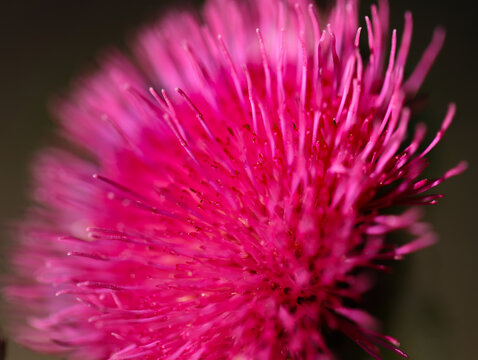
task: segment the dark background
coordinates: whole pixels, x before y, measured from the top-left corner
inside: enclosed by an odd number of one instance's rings
[[[379,290],[372,294],[372,301],[381,304],[375,311],[385,320],[385,331],[401,340],[411,359],[422,360],[441,360],[450,359],[469,360],[478,359],[478,349],[476,345],[478,318],[478,292],[477,269],[478,241],[476,233],[477,190],[472,186],[478,184],[477,163],[478,142],[476,138],[478,127],[476,110],[478,104],[477,79],[478,33],[472,1],[433,1],[391,0],[392,25],[402,30],[403,12],[408,9],[414,14],[414,34],[409,65],[414,64],[430,39],[434,26],[443,25],[447,30],[447,41],[439,58],[428,77],[422,90],[428,97],[428,106],[417,117],[428,123],[431,134],[438,129],[449,101],[455,101],[458,106],[458,113],[444,140],[430,155],[431,165],[427,172],[429,177],[438,176],[462,159],[468,160],[470,167],[465,174],[440,186],[439,191],[447,195],[438,204],[427,209],[427,219],[433,223],[442,240],[434,247],[410,256],[400,264]],[[94,61],[105,46],[113,45],[125,48],[126,40],[139,25],[155,19],[166,6],[184,1],[66,0],[21,1],[3,0],[0,7],[0,225],[21,217],[27,203],[29,180],[28,167],[34,153],[51,139],[53,122],[47,111],[48,100],[54,95],[66,91],[71,80],[79,73],[94,66]],[[7,360],[47,359],[9,342]],[[370,1],[362,1],[362,15],[369,14]],[[345,359],[360,359],[360,353],[352,350]],[[1,237],[3,244],[11,240],[3,231]],[[386,354],[385,359],[398,359],[392,355]],[[8,255],[3,252],[3,265]]]

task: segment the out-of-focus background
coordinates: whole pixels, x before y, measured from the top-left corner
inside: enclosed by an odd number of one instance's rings
[[[391,0],[392,26],[402,29],[404,10],[412,10],[414,17],[414,33],[409,66],[415,63],[431,37],[434,26],[443,25],[447,30],[447,43],[423,86],[422,93],[428,96],[428,105],[417,117],[428,123],[431,134],[438,130],[449,101],[456,101],[459,113],[444,140],[431,154],[431,165],[427,172],[429,177],[438,176],[462,159],[468,160],[470,167],[465,174],[440,186],[439,191],[447,195],[438,204],[427,209],[427,219],[434,224],[441,240],[437,246],[407,257],[371,296],[372,303],[381,304],[374,311],[385,320],[385,331],[401,340],[411,359],[423,360],[478,359],[476,340],[478,333],[478,282],[475,277],[478,269],[477,212],[478,156],[478,119],[476,110],[478,105],[478,35],[473,2],[465,0],[443,1]],[[29,177],[29,164],[35,152],[50,141],[54,123],[48,113],[46,105],[53,95],[64,92],[77,74],[94,66],[94,61],[104,48],[112,45],[125,48],[127,37],[144,22],[154,20],[168,5],[182,5],[183,1],[119,0],[111,1],[85,0],[81,1],[47,0],[42,1],[6,0],[0,3],[0,221],[2,226],[22,216],[28,203]],[[33,353],[9,341],[7,360],[52,359]],[[362,356],[351,343],[345,342],[352,350],[347,352],[346,359],[358,359]],[[362,1],[362,16],[369,14],[370,1]],[[5,231],[0,234],[2,244],[12,240]],[[2,252],[1,267],[5,269],[8,253]],[[387,353],[385,359],[399,358]]]

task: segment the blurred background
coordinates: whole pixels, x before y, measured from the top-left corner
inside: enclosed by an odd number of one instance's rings
[[[445,139],[430,155],[431,163],[426,175],[430,177],[438,176],[462,159],[468,160],[470,166],[465,174],[440,186],[439,192],[447,195],[437,205],[427,208],[427,217],[441,236],[438,245],[410,256],[396,267],[394,274],[380,280],[381,286],[369,295],[371,311],[383,318],[385,331],[401,340],[405,351],[415,360],[478,359],[478,348],[476,344],[478,317],[478,243],[476,226],[478,191],[472,187],[478,184],[477,163],[478,159],[477,120],[478,79],[477,75],[478,37],[473,2],[465,0],[446,1],[390,0],[392,26],[402,30],[404,10],[412,10],[414,18],[414,31],[409,71],[429,42],[434,26],[441,25],[447,29],[446,45],[421,90],[428,100],[427,107],[416,117],[428,124],[430,135],[437,131],[445,114],[448,102],[455,101],[458,106],[457,116]],[[45,0],[41,1],[3,0],[0,5],[0,77],[2,85],[0,89],[0,223],[2,227],[22,215],[28,203],[29,165],[34,153],[51,140],[54,123],[47,110],[47,105],[52,96],[67,91],[69,83],[80,73],[93,67],[98,54],[106,47],[113,46],[126,49],[126,40],[140,24],[156,19],[167,6],[182,4],[184,1],[118,0]],[[33,353],[8,340],[7,355],[8,360],[52,359]],[[346,354],[343,359],[367,359],[345,339]],[[371,1],[362,1],[362,16],[368,15]],[[12,240],[4,230],[0,235],[3,245]],[[9,255],[3,252],[2,271]],[[385,359],[398,359],[395,355],[384,354]]]

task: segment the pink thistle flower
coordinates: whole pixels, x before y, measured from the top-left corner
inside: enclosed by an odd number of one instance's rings
[[[54,148],[42,152],[35,163],[35,199],[38,203],[20,227],[21,242],[13,256],[16,278],[4,291],[22,314],[11,330],[18,341],[38,351],[60,354],[72,359],[329,359],[333,357],[323,330],[342,331],[375,359],[380,359],[379,345],[404,356],[395,339],[376,332],[376,321],[360,308],[360,300],[371,284],[367,270],[386,270],[391,261],[434,243],[436,237],[414,208],[390,216],[389,207],[432,204],[442,196],[423,193],[466,169],[463,162],[435,180],[419,178],[427,163],[426,157],[451,123],[456,106],[450,105],[441,128],[431,143],[419,150],[426,128],[420,123],[407,141],[408,123],[412,112],[406,105],[417,92],[442,45],[444,33],[438,29],[411,77],[403,78],[412,32],[412,16],[407,12],[400,43],[395,30],[388,41],[388,7],[385,1],[373,7],[364,32],[358,25],[357,1],[338,0],[336,6],[326,13],[303,1],[262,0],[258,1],[209,0],[201,15],[189,12],[172,14],[140,35],[135,51],[138,67],[120,53],[106,58],[99,73],[81,81],[69,99],[58,103],[55,111],[62,120],[62,134],[76,149]],[[409,232],[414,239],[405,244],[391,244],[386,234],[401,230]],[[366,56],[359,49],[359,44],[369,43]]]

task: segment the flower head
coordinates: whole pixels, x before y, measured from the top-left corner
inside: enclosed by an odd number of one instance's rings
[[[72,95],[56,105],[63,135],[73,146],[42,151],[35,164],[36,187],[34,195],[37,204],[20,227],[21,243],[14,253],[15,281],[5,292],[27,314],[13,327],[17,340],[39,351],[58,353],[73,359],[324,359],[332,358],[323,330],[341,331],[376,359],[380,358],[379,345],[403,355],[395,339],[376,333],[374,319],[360,308],[361,296],[370,288],[369,269],[385,270],[391,261],[433,243],[435,236],[414,208],[391,215],[388,207],[433,204],[441,195],[422,194],[465,168],[462,163],[434,181],[419,177],[427,163],[425,156],[436,145],[451,122],[456,107],[450,106],[440,131],[430,144],[419,150],[426,129],[420,123],[407,141],[408,122],[412,113],[405,104],[415,96],[445,37],[438,29],[411,77],[403,78],[412,32],[411,14],[407,13],[400,43],[395,29],[388,40],[388,6],[383,0],[365,20],[366,30],[358,27],[357,1],[341,0],[324,14],[306,1],[261,0],[257,1],[209,0],[200,15],[190,12],[172,14],[144,31],[135,45],[136,64],[119,54],[110,55],[96,74],[80,81]],[[414,238],[406,244],[392,244],[385,235],[396,230],[407,230]]]

